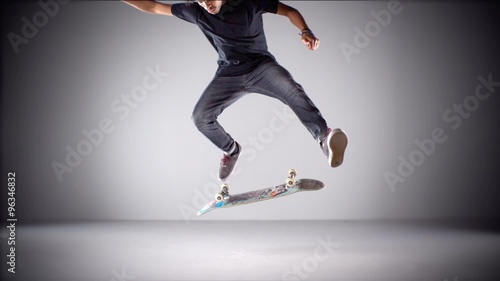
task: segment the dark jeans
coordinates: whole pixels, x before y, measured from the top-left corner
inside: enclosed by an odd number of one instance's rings
[[[222,111],[247,93],[258,93],[278,99],[289,106],[316,140],[327,132],[327,126],[326,122],[319,111],[304,91],[301,85],[294,81],[290,73],[276,62],[273,61],[264,63],[251,72],[240,76],[232,77],[215,77],[207,87],[198,101],[194,109],[192,117],[197,128],[218,147],[227,153],[231,148],[234,142],[233,138],[224,130],[217,120]]]

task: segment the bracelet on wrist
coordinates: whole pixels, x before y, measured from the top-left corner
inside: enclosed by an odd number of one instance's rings
[[[308,33],[312,35],[313,35],[313,33],[310,29],[306,28],[307,29],[303,29],[299,35],[303,36],[304,34]]]

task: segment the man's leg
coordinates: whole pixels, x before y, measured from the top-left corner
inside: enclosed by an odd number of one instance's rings
[[[192,118],[198,130],[202,133],[218,147],[224,152],[219,172],[219,177],[222,181],[229,176],[233,169],[236,161],[240,153],[241,148],[227,132],[223,128],[219,123],[217,119],[224,109],[241,97],[246,93],[244,87],[242,77],[215,77],[205,90],[199,99],[193,111]]]
[[[289,106],[312,135],[319,143],[324,152],[329,158],[329,163],[331,167],[336,167],[342,164],[344,152],[347,145],[347,136],[342,130],[338,129],[333,130],[329,129],[325,120],[318,109],[307,95],[301,85],[296,82],[287,70],[274,61],[270,63],[266,63],[260,66],[249,75],[247,86],[249,91],[263,94],[280,100]]]
[[[301,85],[294,81],[290,73],[276,62],[270,62],[262,65],[252,72],[249,78],[248,83],[249,91],[266,95],[278,99],[290,107],[316,140],[322,135],[326,134],[328,128],[325,120],[318,109],[304,91]]]

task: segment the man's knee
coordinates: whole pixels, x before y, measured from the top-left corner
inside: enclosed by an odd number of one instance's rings
[[[195,110],[192,115],[191,118],[196,127],[201,131],[209,125],[214,123],[214,118],[210,118],[201,112]]]
[[[196,127],[198,127],[202,125],[203,124],[203,120],[202,115],[195,111],[192,114],[191,118]]]

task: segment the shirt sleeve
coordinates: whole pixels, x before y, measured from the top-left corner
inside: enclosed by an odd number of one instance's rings
[[[252,3],[256,12],[258,13],[259,12],[265,13],[266,12],[273,13],[275,14],[277,12],[279,0],[251,0]],[[245,0],[243,1],[248,1],[246,0]]]
[[[191,23],[196,24],[197,22],[197,13],[196,6],[199,4],[193,3],[177,3],[172,5],[171,10],[173,15],[181,19]]]

